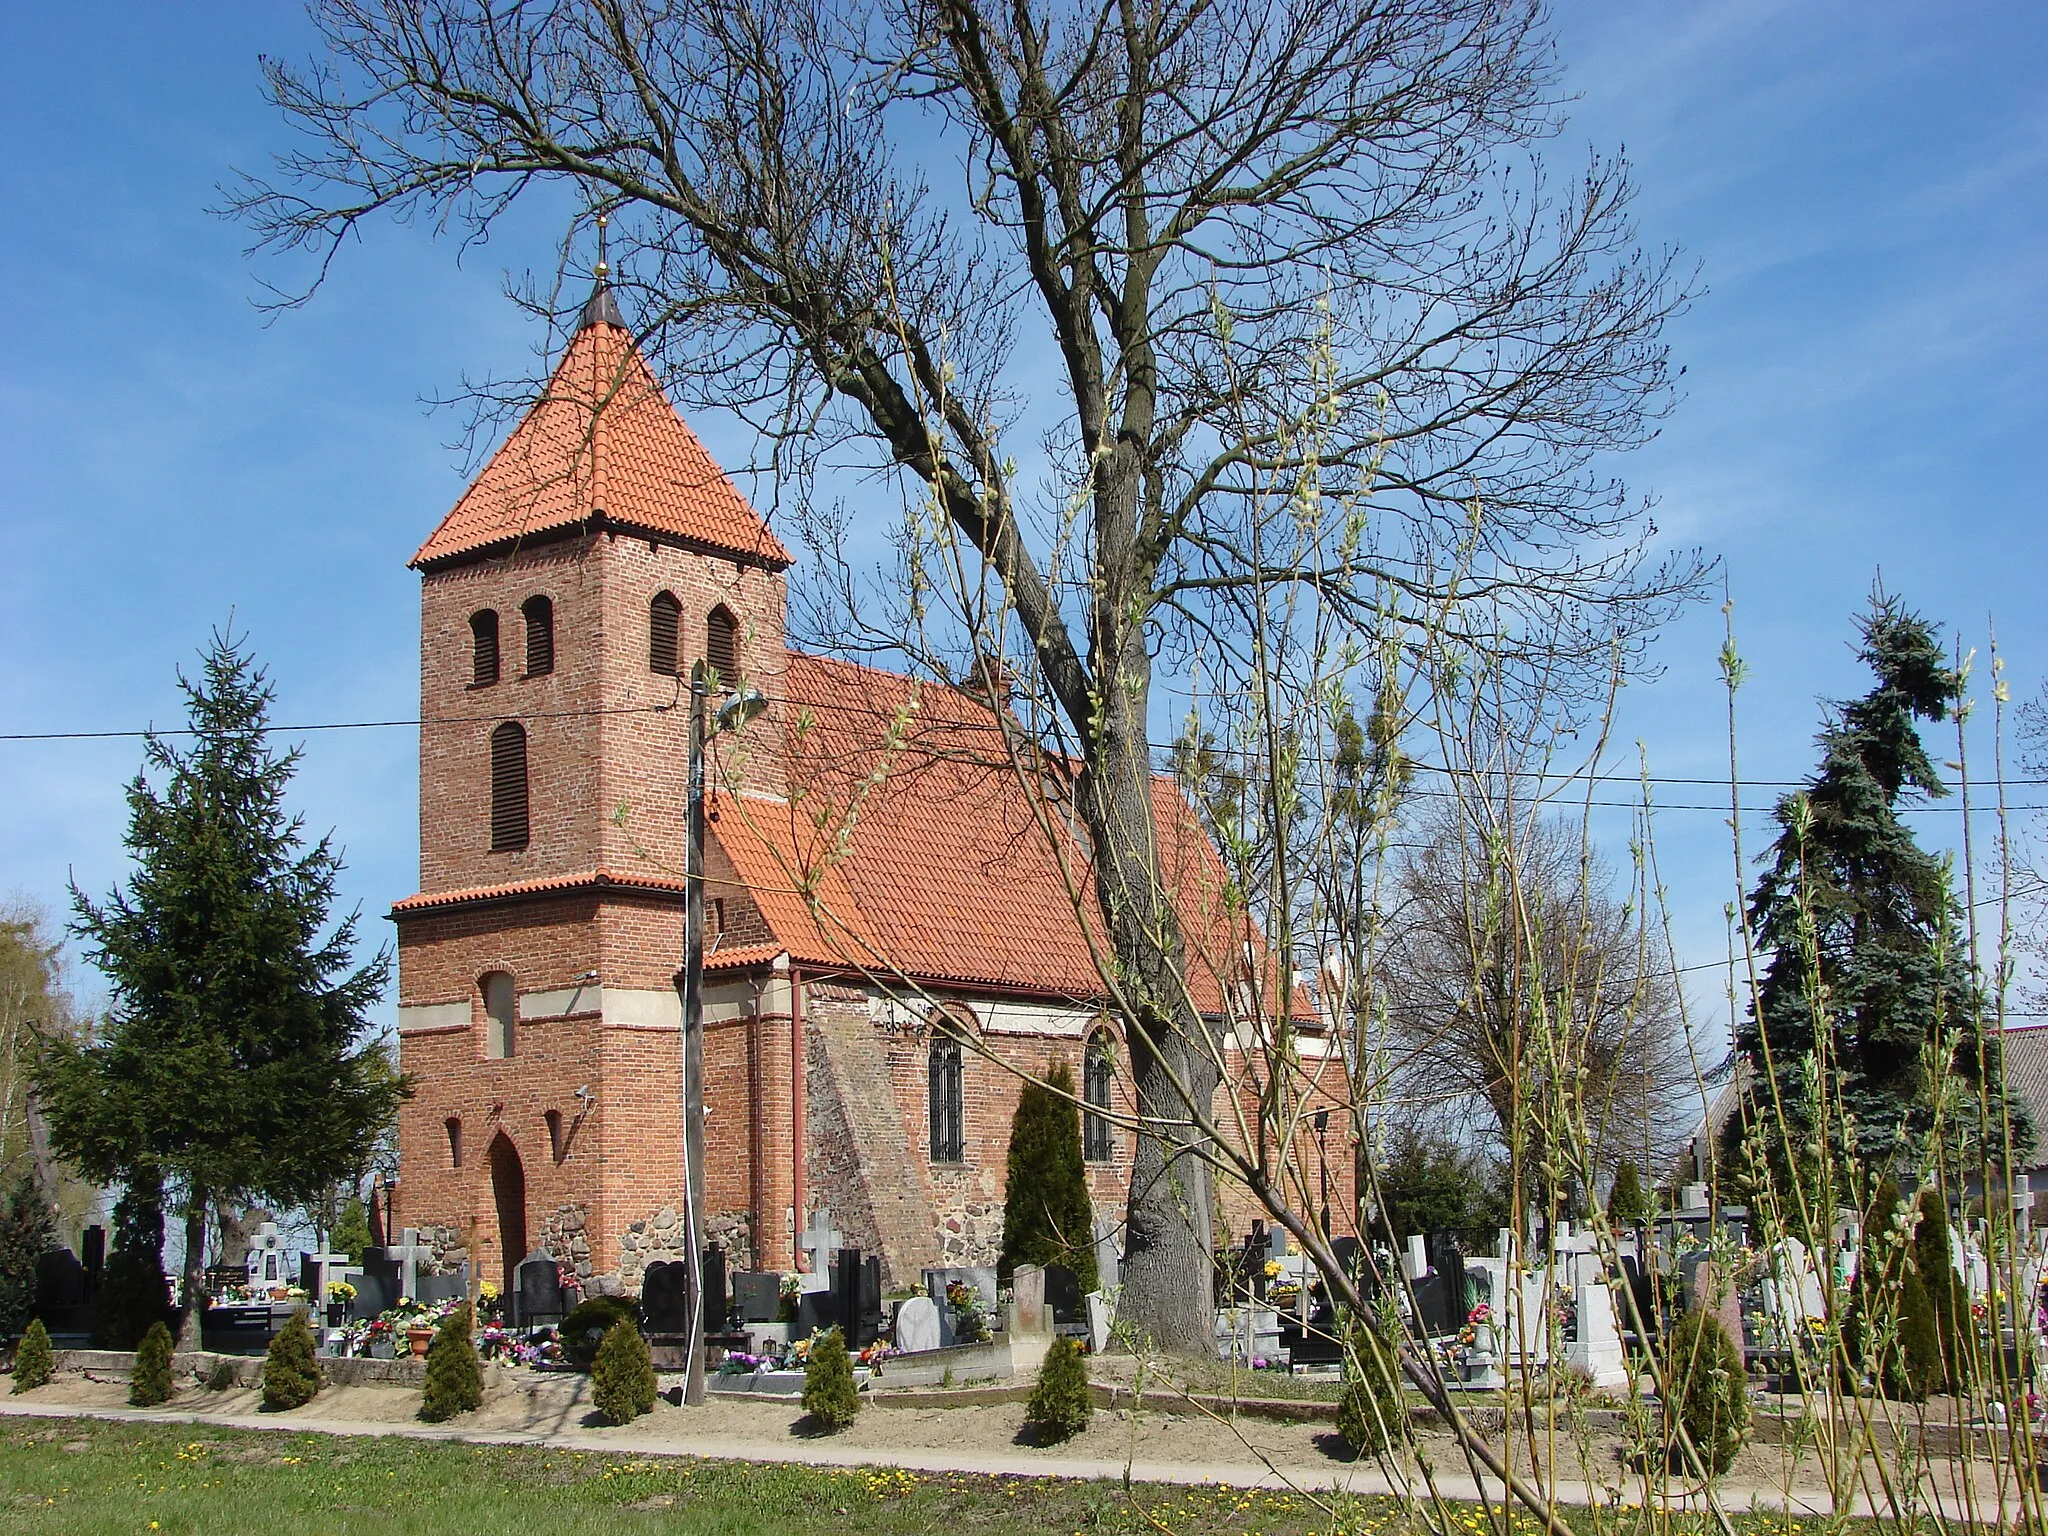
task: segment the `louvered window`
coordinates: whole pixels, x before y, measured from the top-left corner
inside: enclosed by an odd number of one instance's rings
[[[715,673],[721,686],[728,688],[735,686],[739,673],[737,646],[737,622],[729,609],[721,605],[711,611],[707,619],[706,658],[708,664]]]
[[[516,722],[504,722],[491,734],[491,851],[514,851],[526,848],[529,842],[529,805],[526,731]]]
[[[935,1163],[961,1163],[964,1159],[964,1066],[961,1042],[951,1031],[951,1027],[942,1021],[934,1029],[928,1065],[930,1160]]]
[[[1084,1060],[1083,1094],[1087,1109],[1083,1121],[1084,1158],[1090,1162],[1110,1161],[1114,1151],[1113,1126],[1108,1114],[1110,1109],[1115,1066],[1113,1037],[1107,1029],[1096,1030],[1089,1040]]]
[[[672,593],[663,590],[650,601],[649,622],[649,665],[652,672],[664,675],[678,674],[680,603]]]
[[[470,621],[473,643],[473,668],[472,687],[483,687],[498,683],[500,675],[499,617],[495,610],[483,610],[472,615]]]
[[[526,649],[526,675],[531,678],[550,674],[554,668],[554,617],[551,599],[544,595],[535,595],[522,604]]]

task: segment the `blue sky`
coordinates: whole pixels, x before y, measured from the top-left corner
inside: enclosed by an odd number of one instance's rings
[[[305,53],[307,24],[288,6],[7,7],[0,17],[0,291],[13,295],[0,369],[0,732],[90,730],[178,723],[173,673],[230,613],[275,673],[280,722],[409,717],[417,708],[417,580],[403,562],[463,487],[460,414],[421,406],[470,374],[530,368],[536,335],[498,292],[503,271],[546,260],[557,231],[528,224],[464,258],[419,230],[379,227],[347,252],[312,307],[266,322],[242,231],[205,213],[230,166],[260,164],[281,133],[258,95],[257,52]],[[1752,678],[1742,700],[1744,773],[1760,780],[1795,778],[1809,768],[1817,700],[1864,686],[1846,642],[1874,575],[1978,645],[1994,617],[2018,698],[2048,677],[2048,623],[2041,617],[2038,446],[2048,440],[2048,94],[2040,90],[2048,10],[2035,4],[1589,3],[1560,7],[1559,53],[1578,102],[1557,157],[1625,146],[1636,166],[1644,235],[1698,260],[1706,293],[1671,332],[1686,395],[1658,441],[1625,466],[1634,483],[1657,494],[1665,533],[1722,557]],[[123,873],[121,792],[140,747],[123,742],[0,743],[0,884],[61,908],[67,875],[100,893]],[[337,829],[372,941],[389,934],[381,913],[416,882],[415,741],[409,730],[312,734],[295,799],[313,829]],[[1655,773],[1710,777],[1726,772],[1718,610],[1703,605],[1658,641],[1663,674],[1624,699],[1622,758],[1642,739]],[[1719,813],[1671,810],[1659,840],[1686,964],[1714,959],[1733,878]],[[1708,1017],[1726,1012],[1709,971],[1692,988]],[[1667,786],[1664,801],[1706,805],[1716,791]],[[1951,841],[1958,816],[1923,815],[1931,840]]]

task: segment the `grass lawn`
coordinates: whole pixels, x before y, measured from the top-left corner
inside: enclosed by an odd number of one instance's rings
[[[869,1469],[831,1469],[422,1441],[66,1420],[14,1420],[0,1430],[0,1528],[23,1536],[56,1532],[344,1536],[348,1533],[486,1533],[490,1536],[552,1536],[661,1530],[681,1536],[824,1531],[843,1536],[1215,1536],[1425,1536],[1427,1527],[1386,1501],[1352,1501],[1337,1512],[1304,1495],[1142,1485],[1129,1491],[1110,1483]],[[1534,1536],[1534,1522],[1518,1517],[1510,1534],[1470,1506],[1453,1511],[1448,1536]],[[1802,1536],[1799,1522],[1737,1519],[1746,1536]],[[1643,1536],[1631,1519],[1611,1514],[1597,1526],[1602,1536]],[[1695,1529],[1699,1523],[1682,1517],[1661,1525],[1659,1536]],[[1596,1523],[1580,1510],[1574,1520],[1591,1536]]]

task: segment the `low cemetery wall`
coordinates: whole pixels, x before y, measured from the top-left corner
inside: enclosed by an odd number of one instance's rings
[[[389,1385],[419,1387],[424,1383],[425,1361],[417,1357],[386,1360],[322,1357],[318,1360],[323,1386]],[[263,1357],[198,1351],[176,1352],[172,1361],[174,1381],[208,1380],[219,1365],[229,1366],[235,1386],[250,1387],[260,1385]],[[87,1373],[100,1378],[127,1379],[133,1366],[133,1353],[124,1351],[75,1349],[55,1352],[54,1359],[57,1372]]]

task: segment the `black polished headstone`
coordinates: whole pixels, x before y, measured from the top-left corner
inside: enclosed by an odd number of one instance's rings
[[[704,1329],[709,1332],[722,1332],[726,1327],[729,1308],[726,1268],[726,1255],[722,1245],[713,1242],[704,1249],[701,1259],[701,1269],[704,1301],[703,1308]]]
[[[836,1295],[830,1290],[804,1292],[800,1297],[795,1320],[791,1325],[790,1335],[792,1342],[809,1337],[822,1328],[835,1325],[838,1321]]]
[[[1078,1277],[1065,1266],[1055,1263],[1044,1267],[1044,1302],[1055,1324],[1072,1324],[1082,1321],[1083,1296]]]
[[[643,1331],[649,1335],[671,1337],[685,1334],[688,1329],[689,1282],[687,1265],[680,1261],[662,1261],[648,1266],[643,1275],[640,1306]]]
[[[86,1272],[78,1257],[67,1248],[58,1247],[46,1251],[36,1259],[36,1305],[40,1308],[69,1308],[83,1305],[86,1300]]]
[[[739,1311],[742,1321],[750,1323],[770,1323],[780,1321],[782,1316],[781,1279],[779,1274],[764,1272],[740,1272],[732,1277],[732,1305]]]
[[[868,1260],[858,1249],[841,1248],[831,1267],[833,1309],[832,1320],[840,1329],[849,1348],[857,1350],[874,1341],[879,1329],[879,1295],[874,1298],[876,1304],[872,1311],[863,1306]]]
[[[104,1268],[106,1253],[106,1230],[102,1225],[94,1224],[86,1227],[82,1234],[80,1258],[86,1275],[86,1290],[88,1299],[96,1296]]]
[[[562,1318],[565,1312],[559,1267],[553,1256],[543,1249],[530,1254],[516,1269],[517,1305],[514,1320],[517,1326],[525,1327]]]

